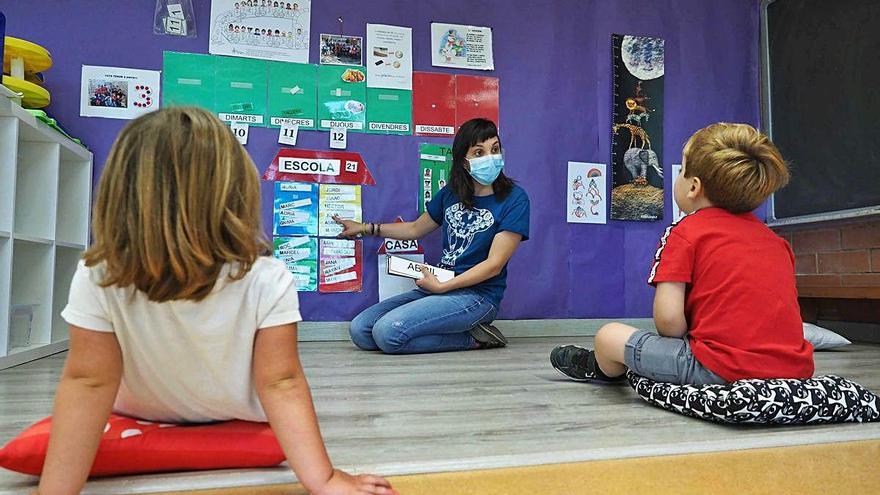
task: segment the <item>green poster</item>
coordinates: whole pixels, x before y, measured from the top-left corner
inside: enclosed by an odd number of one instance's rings
[[[215,57],[208,55],[173,52],[165,51],[163,55],[163,83],[162,88],[163,106],[188,105],[198,106],[214,112],[214,101]]]
[[[448,183],[452,162],[452,146],[447,146],[425,143],[419,145],[419,191],[418,202],[419,214],[424,213],[426,209],[426,204]]]
[[[273,241],[275,258],[284,262],[288,270],[292,273],[297,291],[301,292],[317,290],[318,276],[318,246],[316,237],[275,237]]]
[[[279,127],[286,122],[299,125],[300,129],[315,129],[317,114],[316,91],[317,65],[279,62],[268,62],[268,114],[270,127]]]
[[[408,135],[412,134],[412,91],[408,90],[373,88],[367,88],[367,131],[371,133],[384,134],[399,134]]]
[[[253,59],[232,57],[223,57],[217,56],[215,60],[215,111],[222,120],[229,122],[239,122],[246,123],[252,126],[266,126],[267,61]]]
[[[318,112],[319,128],[325,130],[335,127],[344,127],[351,131],[364,131],[366,119],[366,88],[364,68],[360,66],[320,65],[318,69]]]

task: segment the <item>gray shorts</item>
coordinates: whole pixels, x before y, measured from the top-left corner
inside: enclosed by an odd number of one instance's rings
[[[709,384],[726,384],[725,380],[699,363],[692,352],[687,338],[675,338],[661,336],[652,331],[639,330],[633,333],[625,345],[624,358],[626,366],[635,373],[655,381],[682,384],[704,385]]]

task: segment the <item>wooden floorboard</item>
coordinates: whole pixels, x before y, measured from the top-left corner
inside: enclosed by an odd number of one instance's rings
[[[861,440],[880,438],[880,424],[758,428],[722,426],[684,417],[645,405],[628,387],[586,384],[567,381],[549,366],[548,351],[560,343],[591,344],[591,338],[514,338],[507,349],[410,356],[393,356],[357,351],[347,342],[311,342],[301,344],[302,359],[311,384],[324,436],[335,465],[358,472],[375,471],[387,475],[458,471],[636,457],[722,451]],[[5,442],[29,424],[49,414],[55,386],[65,356],[59,355],[0,372],[0,444]],[[103,480],[91,483],[86,493],[135,493],[292,482],[292,474],[283,467],[266,470],[176,474]],[[880,346],[854,345],[843,350],[816,354],[817,374],[833,373],[845,376],[880,392]],[[31,478],[0,471],[0,493],[17,493],[32,482]]]

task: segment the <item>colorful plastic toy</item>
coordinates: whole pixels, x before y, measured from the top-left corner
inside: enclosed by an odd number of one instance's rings
[[[11,90],[22,94],[22,106],[28,108],[44,108],[50,103],[50,93],[41,86],[42,78],[37,74],[48,69],[52,66],[51,56],[46,49],[38,45],[21,39],[5,36],[5,50],[3,56],[3,75],[2,84]]]

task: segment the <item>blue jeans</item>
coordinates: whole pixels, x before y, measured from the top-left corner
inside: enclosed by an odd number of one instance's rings
[[[476,325],[493,321],[498,311],[498,307],[485,297],[470,289],[461,289],[442,294],[433,294],[417,289],[387,299],[366,309],[351,321],[350,336],[355,345],[364,350],[380,350],[389,354],[409,354],[467,350],[475,347],[475,341],[468,331]]]

